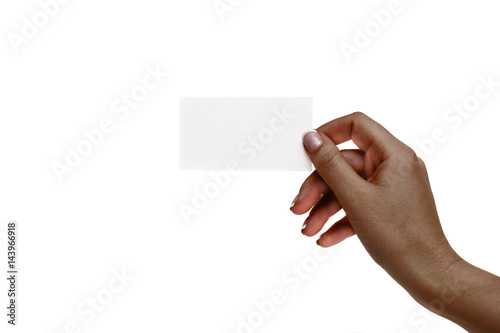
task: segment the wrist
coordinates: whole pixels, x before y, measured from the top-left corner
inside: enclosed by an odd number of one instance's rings
[[[460,283],[457,281],[457,277],[461,277],[467,266],[470,265],[453,251],[446,262],[441,265],[438,269],[427,274],[428,279],[427,286],[427,293],[422,295],[422,305],[430,311],[441,316],[447,317],[447,311],[450,305],[457,300],[460,295],[461,291],[459,287]]]
[[[434,247],[427,252],[419,255],[415,260],[406,277],[401,284],[417,302],[432,312],[442,315],[446,305],[455,300],[457,296],[455,285],[451,283],[456,275],[458,270],[465,262],[451,247],[447,241],[442,246]]]

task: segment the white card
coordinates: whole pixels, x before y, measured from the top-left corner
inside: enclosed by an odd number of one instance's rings
[[[304,149],[302,142],[302,134],[312,128],[312,98],[304,97],[199,97],[185,97],[180,99],[180,145],[179,154],[180,168],[187,170],[223,170],[236,163],[242,170],[272,170],[311,171],[311,163]]]

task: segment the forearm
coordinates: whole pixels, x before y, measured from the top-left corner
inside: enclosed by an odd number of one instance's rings
[[[444,270],[439,272],[434,272],[431,277],[427,279],[428,283],[423,289],[414,296],[421,304],[431,311],[452,321],[461,326],[469,332],[500,332],[500,277],[494,275],[476,267],[463,260],[457,256],[458,260]]]
[[[439,314],[453,321],[471,332],[500,332],[500,277],[494,275],[472,265],[462,260],[457,262],[446,272],[443,284],[443,289],[448,287],[454,296],[452,297]],[[439,290],[435,295],[439,298],[441,296]]]

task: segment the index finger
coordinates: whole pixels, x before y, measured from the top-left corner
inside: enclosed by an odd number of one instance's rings
[[[376,158],[375,164],[379,164],[381,161],[385,160],[403,144],[381,125],[361,112],[356,112],[349,115],[335,119],[319,127],[317,130],[322,132],[329,137],[337,145],[345,142],[351,140],[362,150],[367,153],[371,150],[372,156]]]

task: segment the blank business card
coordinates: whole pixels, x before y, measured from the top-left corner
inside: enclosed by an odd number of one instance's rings
[[[312,98],[304,97],[196,97],[185,97],[180,99],[180,136],[179,159],[180,169],[189,170],[224,170],[230,165],[237,166],[243,170],[272,170],[311,171],[311,163],[303,147],[301,135],[312,127]]]

